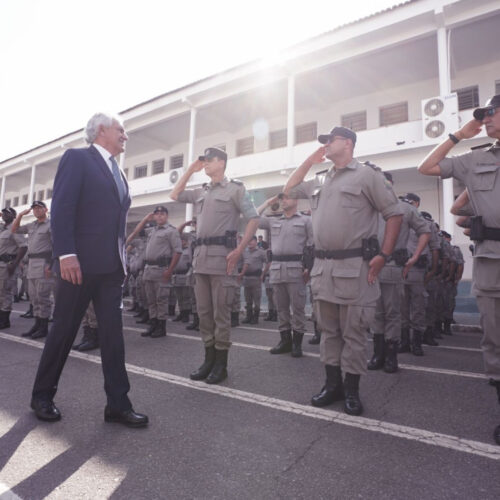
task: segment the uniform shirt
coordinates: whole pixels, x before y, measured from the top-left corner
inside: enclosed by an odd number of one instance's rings
[[[27,246],[26,238],[23,235],[11,232],[11,227],[6,227],[3,223],[0,227],[0,255],[7,254],[13,255],[16,254],[19,248],[23,248]],[[8,263],[0,262],[0,267],[6,267]]]
[[[175,253],[182,253],[182,246],[180,236],[176,228],[170,224],[166,224],[161,226],[156,226],[150,231],[145,253],[146,260],[157,260],[161,258],[172,258]]]
[[[16,233],[23,234],[28,234],[27,247],[27,255],[29,259],[28,263],[27,276],[29,279],[42,278],[45,276],[45,267],[51,264],[52,257],[44,258],[29,258],[31,254],[46,252],[52,254],[52,246],[50,222],[48,219],[42,222],[34,221],[28,224],[19,227]]]
[[[131,255],[130,265],[130,269],[132,273],[137,273],[141,271],[144,267],[145,261],[145,253],[147,242],[147,237],[140,237],[133,240],[129,245],[132,246]]]
[[[190,268],[192,264],[192,254],[191,249],[188,245],[187,247],[182,249],[182,253],[175,269],[174,274],[186,274]]]
[[[267,261],[267,251],[257,247],[251,249],[247,247],[245,250],[243,255],[244,259],[244,265],[248,265],[246,272],[254,274],[258,271],[262,272],[263,268]]]
[[[471,205],[474,215],[479,215],[483,217],[483,224],[488,227],[500,228],[500,175],[499,171],[500,163],[500,141],[493,146],[482,150],[476,150],[457,156],[446,158],[439,162],[442,178],[455,178],[467,187]],[[484,240],[486,241],[476,243],[474,257],[483,257],[495,259],[500,259],[500,241]]]
[[[225,236],[226,231],[237,231],[241,214],[246,219],[258,218],[258,214],[243,183],[225,178],[219,183],[209,183],[200,188],[185,190],[179,194],[177,201],[184,203],[194,203],[193,215],[197,218],[196,236],[200,238]],[[227,266],[226,257],[231,250],[222,245],[200,245],[195,248],[193,262],[193,268],[195,273],[222,275],[227,274]]]
[[[385,220],[393,216],[403,215],[392,188],[381,172],[354,159],[346,167],[336,171],[333,167],[323,176],[317,176],[312,180],[303,182],[291,190],[290,196],[298,198],[309,198],[311,203],[314,244],[316,249],[325,250],[336,250],[361,248],[363,239],[377,236],[379,211]],[[358,257],[343,259],[316,259],[311,274],[313,295],[315,299],[341,304],[365,305],[374,304],[380,293],[378,282],[372,286],[367,283],[368,264]]]
[[[453,244],[452,248],[454,252],[457,265],[464,265],[464,259],[463,254],[458,246],[454,245]]]
[[[284,215],[278,218],[274,217],[261,217],[259,225],[260,228],[270,230],[271,238],[271,246],[273,256],[287,255],[303,255],[305,247],[309,247],[313,245],[313,240],[312,221],[310,216],[306,216],[297,212],[288,218]],[[270,284],[290,282],[297,282],[302,280],[303,266],[303,261],[289,261],[283,262],[273,261],[270,267]]]

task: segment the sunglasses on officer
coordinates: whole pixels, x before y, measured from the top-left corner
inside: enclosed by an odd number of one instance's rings
[[[330,144],[336,141],[337,140],[347,140],[347,138],[339,136],[335,136],[328,138],[324,145],[326,145]]]

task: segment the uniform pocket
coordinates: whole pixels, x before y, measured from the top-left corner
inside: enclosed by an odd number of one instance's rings
[[[226,196],[219,195],[216,197],[214,197],[214,210],[217,212],[225,212],[227,213],[229,209],[229,205],[231,202],[230,198]]]
[[[477,165],[474,170],[474,174],[471,179],[471,185],[473,190],[482,191],[490,191],[493,189],[495,182],[497,173],[499,166],[493,164],[491,165]]]
[[[336,261],[331,273],[333,280],[334,295],[340,299],[349,300],[355,299],[359,296],[360,290],[360,279],[362,260],[360,259],[347,259],[340,261]]]
[[[278,236],[280,233],[281,229],[281,225],[277,224],[273,224],[272,226],[271,224],[271,236]]]
[[[361,186],[351,185],[346,185],[340,187],[341,195],[341,204],[343,207],[360,208],[363,204],[363,200],[361,194]]]

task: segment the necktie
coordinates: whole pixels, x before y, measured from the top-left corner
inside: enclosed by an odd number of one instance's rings
[[[118,165],[116,161],[112,155],[110,159],[112,166],[112,172],[115,182],[117,186],[120,199],[120,202],[123,202],[123,199],[125,195],[125,188],[119,169]]]

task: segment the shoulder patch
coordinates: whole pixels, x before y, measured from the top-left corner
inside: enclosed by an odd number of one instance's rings
[[[239,180],[235,179],[230,179],[230,182],[240,185],[243,185],[243,182]]]
[[[484,144],[483,144],[471,147],[470,149],[473,150],[483,149],[484,148],[493,146],[493,143],[486,143]]]

